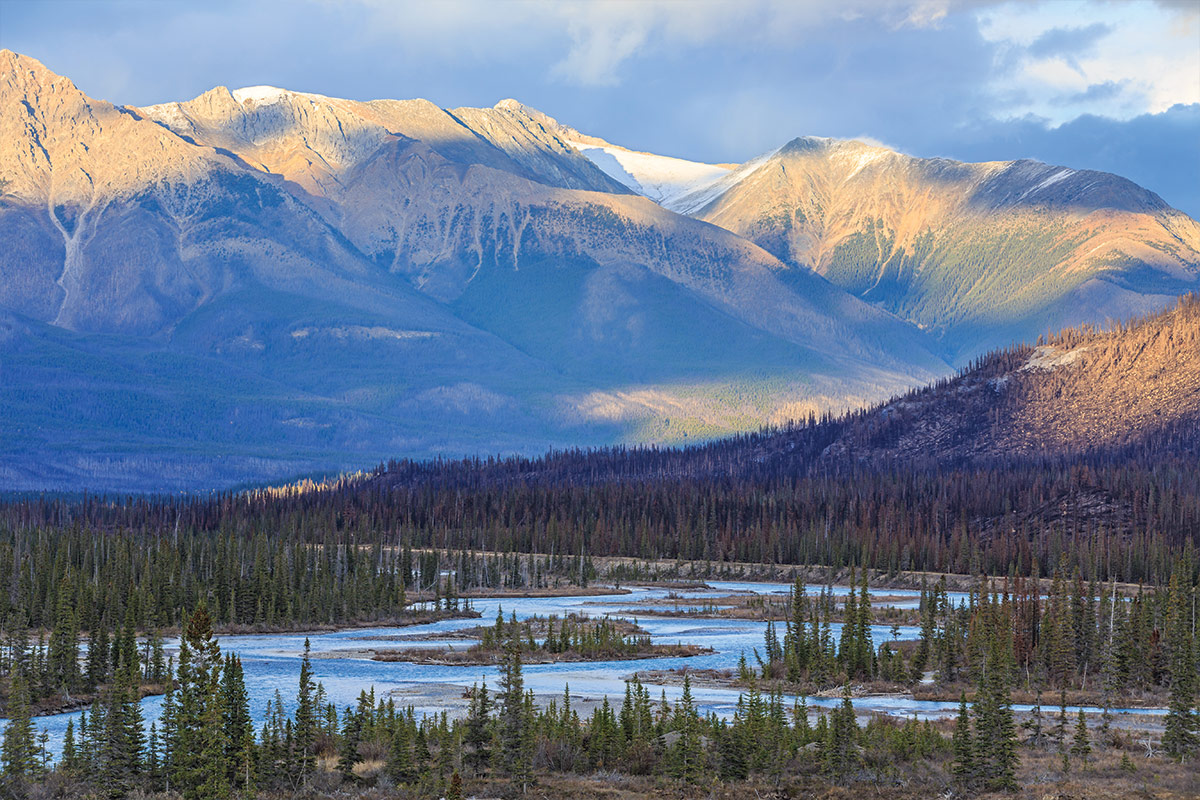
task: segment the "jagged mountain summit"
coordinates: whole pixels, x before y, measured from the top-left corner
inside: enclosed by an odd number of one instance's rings
[[[1045,331],[1109,319],[1124,319],[1169,305],[1176,296],[1200,287],[1200,225],[1149,191],[1115,175],[1026,161],[968,164],[941,159],[920,159],[861,142],[805,137],[672,201],[674,208],[723,227],[753,241],[799,271],[813,270],[860,298],[887,309],[932,333],[957,365],[989,349],[1035,338]]]
[[[613,179],[673,211],[709,221],[754,242],[802,274],[814,271],[856,296],[888,310],[928,331],[954,363],[961,365],[982,352],[1073,325],[1127,318],[1168,306],[1177,295],[1200,288],[1200,224],[1145,189],[1117,175],[1027,161],[972,163],[916,158],[870,143],[803,136],[743,164],[707,164],[630,150],[548,120],[552,129]]]
[[[14,423],[4,440],[0,482],[8,488],[178,489],[369,465],[387,456],[509,452],[618,441],[681,441],[868,402],[947,371],[947,366],[919,329],[807,272],[801,275],[762,248],[720,227],[671,212],[614,180],[562,137],[555,122],[514,102],[487,109],[441,109],[425,101],[348,101],[266,87],[212,90],[191,101],[132,109],[94,99],[29,57],[0,52],[0,275],[0,329],[5,373],[0,412]]]

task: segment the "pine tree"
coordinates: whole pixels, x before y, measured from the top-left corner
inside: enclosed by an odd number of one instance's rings
[[[403,785],[412,781],[416,775],[413,759],[412,746],[406,719],[402,717],[397,720],[390,743],[387,769],[388,775],[396,785]]]
[[[973,783],[975,775],[975,760],[968,708],[965,692],[960,696],[960,705],[952,740],[952,746],[954,757],[952,767],[952,774],[959,785],[965,787]]]
[[[206,606],[203,602],[186,622],[181,638],[177,680],[178,685],[170,749],[170,780],[173,788],[189,800],[204,800],[216,796],[212,791],[222,789],[217,781],[224,781],[226,774],[221,710],[218,695],[221,665],[220,646],[212,637],[212,623]]]
[[[1179,563],[1173,572],[1168,589],[1168,612],[1166,624],[1166,640],[1170,686],[1168,709],[1162,745],[1170,755],[1182,760],[1196,748],[1197,738],[1196,732],[1200,725],[1200,718],[1193,709],[1196,703],[1196,643],[1191,618],[1191,590],[1190,581],[1183,565]]]
[[[1078,712],[1077,722],[1074,733],[1072,745],[1070,750],[1071,754],[1086,763],[1091,753],[1091,747],[1085,713],[1081,707]]]
[[[253,784],[255,748],[253,723],[249,710],[249,700],[245,685],[243,668],[239,657],[233,654],[227,654],[222,671],[219,698],[222,720],[222,738],[225,746],[224,757],[229,785],[248,794],[253,791]]]
[[[299,785],[303,787],[307,785],[316,767],[314,749],[317,731],[317,711],[314,699],[315,686],[312,677],[310,640],[306,636],[300,671],[297,698],[297,707],[295,718],[296,765]]]
[[[487,688],[486,679],[480,687],[473,685],[464,741],[470,748],[465,759],[477,776],[484,771],[490,759],[489,746],[491,740],[490,723],[490,699]]]
[[[338,771],[342,774],[343,780],[348,782],[356,779],[353,768],[358,759],[358,750],[362,737],[362,717],[353,710],[347,707],[344,714],[341,738],[341,746],[339,750]]]
[[[460,775],[457,771],[452,774],[446,795],[445,800],[463,800],[462,780]]]
[[[4,777],[10,782],[18,786],[37,773],[37,753],[34,730],[30,715],[28,686],[23,672],[19,670],[12,675],[9,693],[8,712],[9,721],[4,731],[3,743],[0,749]]]
[[[532,776],[532,765],[529,756],[526,738],[528,722],[526,715],[524,686],[520,650],[519,632],[514,631],[506,645],[500,667],[500,691],[501,699],[500,722],[500,749],[498,754],[502,768],[524,792]]]
[[[842,704],[830,714],[830,718],[824,755],[826,771],[834,780],[842,781],[857,767],[858,760],[857,749],[857,741],[859,730],[848,687],[843,690]]]
[[[690,676],[685,675],[682,695],[679,702],[676,706],[673,727],[678,736],[669,753],[669,759],[673,776],[687,784],[697,783],[703,770],[703,755],[700,742],[699,721],[691,693]]]

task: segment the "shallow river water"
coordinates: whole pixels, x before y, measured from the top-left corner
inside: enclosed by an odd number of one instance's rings
[[[466,688],[484,679],[493,690],[498,684],[496,667],[419,665],[399,662],[377,662],[363,657],[337,657],[336,651],[446,645],[446,641],[420,641],[420,636],[491,623],[501,607],[506,618],[513,612],[520,619],[540,615],[582,612],[596,617],[632,608],[633,603],[667,598],[668,589],[633,587],[631,594],[573,597],[481,599],[471,601],[483,619],[461,619],[401,628],[373,628],[309,634],[314,680],[323,684],[329,700],[341,708],[354,705],[360,692],[374,687],[377,698],[398,690],[398,706],[414,704],[405,697],[421,684],[457,685]],[[651,633],[653,642],[694,644],[713,649],[713,653],[690,658],[668,658],[627,661],[526,665],[523,671],[526,687],[538,694],[560,695],[568,683],[572,698],[597,699],[607,696],[618,705],[624,696],[624,678],[636,672],[689,666],[694,669],[735,669],[742,654],[754,665],[753,649],[762,649],[766,623],[757,621],[640,617],[638,623]],[[219,636],[222,652],[236,652],[242,660],[252,716],[261,728],[267,704],[279,689],[289,713],[293,711],[305,634]],[[855,709],[861,713],[877,712],[906,717],[935,718],[956,714],[956,702],[921,701],[893,696],[854,699]],[[791,585],[709,581],[710,590],[687,591],[685,597],[701,600],[742,592],[786,596]],[[702,713],[732,714],[740,692],[695,685],[692,693]],[[80,717],[77,712],[35,718],[35,727],[48,731],[50,751],[58,753],[68,720]],[[147,726],[161,714],[162,696],[146,698],[142,704]],[[905,598],[894,605],[915,608],[920,595],[916,591],[883,590],[888,596]],[[892,639],[891,625],[877,625],[871,629],[876,646]],[[836,706],[840,699],[808,697],[810,708]],[[900,626],[899,639],[915,639],[920,634],[916,627]],[[417,713],[439,713],[441,706],[416,704]],[[683,692],[679,686],[666,686],[666,695],[673,701]],[[657,699],[663,687],[646,681],[652,698]],[[1113,713],[1161,714],[1149,710],[1117,709]],[[404,642],[389,642],[378,637],[403,636]],[[831,626],[835,642],[840,633],[840,624]],[[820,591],[819,585],[808,588],[810,595]],[[460,640],[450,643],[459,648],[468,642]],[[835,594],[845,594],[845,587],[835,587]],[[1016,705],[1015,711],[1029,710],[1029,706]],[[951,603],[963,599],[952,593]],[[1101,710],[1085,707],[1085,711],[1097,713]]]

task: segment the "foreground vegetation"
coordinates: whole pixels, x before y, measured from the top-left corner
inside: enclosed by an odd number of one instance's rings
[[[756,786],[780,792],[807,785],[814,796],[836,796],[835,787],[854,785],[858,796],[899,797],[952,793],[1020,792],[1027,781],[1065,786],[1139,787],[1144,794],[1184,797],[1195,775],[1195,637],[1169,639],[1172,693],[1172,713],[1160,746],[1147,748],[1120,731],[1061,713],[1053,720],[1037,716],[1018,727],[1011,707],[1010,688],[1018,673],[1004,601],[979,608],[977,637],[963,668],[974,674],[975,698],[970,705],[964,696],[954,725],[873,717],[861,725],[847,690],[839,706],[813,718],[802,698],[789,706],[775,686],[764,693],[753,679],[730,721],[698,713],[687,677],[678,703],[654,698],[635,677],[618,706],[606,700],[585,718],[572,708],[570,692],[540,709],[523,686],[522,657],[528,649],[528,629],[506,622],[491,629],[503,653],[498,692],[475,686],[466,718],[423,717],[364,690],[354,708],[336,709],[312,678],[307,648],[300,666],[294,714],[288,715],[278,692],[260,732],[254,731],[240,661],[219,651],[207,609],[202,605],[186,622],[161,721],[146,732],[134,687],[138,679],[133,661],[123,661],[114,682],[76,728],[69,725],[61,759],[51,766],[34,736],[19,672],[13,684],[12,719],[3,732],[3,788],[11,796],[127,797],[137,793],[194,800],[234,797],[464,797],[466,792],[568,796],[604,785],[613,797],[655,792],[735,796]],[[818,645],[810,663],[853,676],[870,674],[881,656],[864,644],[862,604],[855,624],[846,624],[839,645]],[[786,635],[780,644],[770,630],[762,679],[800,663],[803,637]],[[1173,584],[1165,598],[1170,626],[1180,626],[1190,591]]]

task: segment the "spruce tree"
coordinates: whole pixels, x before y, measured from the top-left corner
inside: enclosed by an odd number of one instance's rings
[[[498,754],[502,768],[524,792],[532,776],[532,765],[528,757],[526,737],[527,721],[525,707],[525,697],[520,649],[520,633],[514,630],[506,643],[500,667],[500,693],[501,699],[500,722],[500,749]]]
[[[470,748],[465,759],[477,776],[485,770],[490,758],[489,745],[491,740],[490,721],[490,707],[491,703],[487,688],[486,679],[481,686],[473,686],[464,739],[465,744]]]
[[[207,793],[219,776],[222,782],[226,776],[221,710],[218,695],[221,665],[220,645],[213,639],[211,618],[205,604],[201,604],[188,620],[181,637],[177,680],[178,686],[172,725],[173,733],[170,752],[170,777],[172,788],[189,800],[206,800],[213,795]]]
[[[159,721],[161,725],[160,742],[161,751],[159,759],[159,768],[163,783],[163,788],[170,792],[171,786],[171,777],[173,773],[173,757],[177,744],[177,697],[172,679],[168,684]]]
[[[101,621],[97,628],[89,631],[88,648],[87,652],[86,683],[89,691],[94,691],[107,679],[109,659],[109,641],[107,632]]]
[[[55,623],[50,637],[47,658],[47,681],[53,691],[60,693],[69,698],[71,692],[79,687],[81,677],[78,662],[78,644],[79,632],[77,620],[67,592],[63,591],[59,594],[55,618]]]
[[[64,740],[59,765],[59,769],[63,772],[69,775],[74,773],[78,768],[78,759],[76,748],[74,729],[74,720],[69,720],[64,735]]]
[[[1168,710],[1163,738],[1164,749],[1173,757],[1182,760],[1195,750],[1200,719],[1194,710],[1196,702],[1196,643],[1191,620],[1191,593],[1190,579],[1180,563],[1173,572],[1168,589],[1168,611],[1166,623],[1166,641],[1170,687]]]
[[[1056,748],[1061,752],[1065,752],[1067,748],[1066,739],[1067,737],[1068,719],[1066,707],[1067,701],[1065,690],[1061,690],[1060,697],[1059,710],[1052,736],[1055,741]]]
[[[728,781],[736,781],[743,780],[748,776],[749,770],[746,753],[747,747],[742,725],[736,724],[723,727],[720,744],[721,768],[721,779]]]
[[[1079,710],[1072,743],[1070,750],[1071,754],[1086,763],[1091,753],[1091,747],[1085,713],[1081,707]]]
[[[362,739],[362,717],[352,709],[347,707],[344,714],[337,768],[346,782],[356,780],[353,769],[358,760],[358,749]]]
[[[703,770],[703,756],[700,740],[700,724],[691,693],[690,676],[685,674],[682,697],[676,706],[673,727],[678,736],[670,750],[668,756],[673,776],[687,784],[697,783]]]
[[[960,695],[960,705],[952,740],[953,757],[952,768],[952,773],[956,782],[963,787],[967,787],[973,783],[975,774],[975,760],[968,708],[965,692]]]
[[[1044,719],[1042,711],[1042,692],[1039,688],[1036,695],[1034,704],[1031,710],[1029,719],[1021,724],[1029,733],[1027,741],[1030,746],[1039,748],[1043,745],[1044,725]]]
[[[857,668],[861,677],[870,678],[875,674],[875,658],[871,627],[873,623],[872,607],[868,585],[868,569],[864,567],[861,573],[860,593],[858,603],[858,615],[854,621],[855,629]]]
[[[389,745],[389,755],[387,765],[387,772],[389,776],[396,785],[403,785],[412,781],[416,775],[413,758],[413,751],[407,721],[403,716],[397,720]]]
[[[975,706],[975,732],[976,736],[975,765],[977,774],[985,776],[990,786],[995,789],[1010,790],[1016,787],[1015,775],[1019,760],[1015,727],[1008,684],[1010,665],[1006,656],[1008,637],[1006,633],[992,634]]]
[[[835,780],[840,781],[844,779],[856,768],[858,760],[857,741],[859,730],[848,687],[844,687],[842,704],[829,715],[830,717],[824,756],[826,772]]]
[[[143,771],[144,745],[143,720],[137,686],[137,665],[124,662],[117,673],[115,683],[109,688],[101,772],[103,783],[111,797],[124,797],[132,788],[136,778]]]
[[[229,786],[250,794],[253,788],[255,748],[253,723],[249,710],[249,700],[245,685],[243,668],[239,657],[229,653],[225,658],[222,671],[219,698],[222,720],[222,737],[225,749],[223,755]]]
[[[307,785],[316,767],[314,749],[317,732],[317,710],[314,696],[315,688],[312,676],[310,640],[306,636],[300,671],[297,695],[297,708],[295,716],[295,763],[299,785],[303,787]]]
[[[37,772],[37,752],[34,730],[30,714],[28,686],[23,672],[19,670],[12,675],[9,692],[8,713],[9,721],[5,728],[2,746],[0,750],[0,760],[3,768],[2,773],[6,780],[15,786],[20,786]]]
[[[463,800],[462,780],[460,775],[457,771],[452,774],[445,798],[445,800]]]

